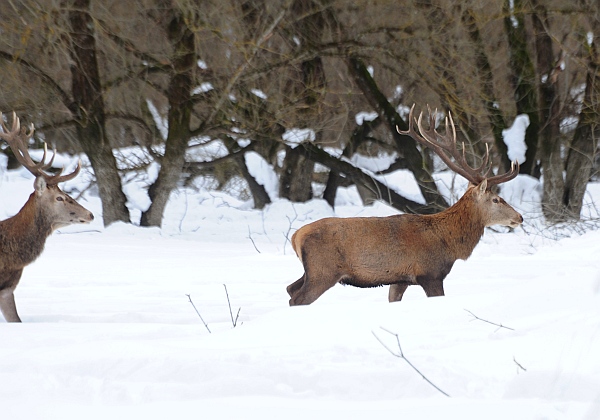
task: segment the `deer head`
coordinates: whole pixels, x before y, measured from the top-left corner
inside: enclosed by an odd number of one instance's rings
[[[41,161],[37,163],[33,161],[28,152],[28,143],[34,132],[33,123],[28,128],[21,127],[19,119],[13,111],[12,127],[9,131],[0,112],[0,124],[3,131],[0,135],[8,144],[19,163],[35,176],[34,187],[35,191],[32,195],[35,199],[36,206],[48,221],[53,230],[67,225],[81,223],[90,223],[93,219],[93,214],[79,204],[59,188],[58,184],[72,179],[77,176],[81,168],[80,160],[75,170],[69,174],[61,175],[62,169],[56,174],[50,174],[45,171],[51,167],[57,151],[54,151],[51,160],[46,163],[47,147],[44,142],[44,152]]]
[[[486,143],[486,152],[481,165],[477,168],[472,167],[466,162],[464,143],[460,152],[457,146],[456,131],[450,111],[445,119],[445,134],[440,134],[435,128],[435,111],[433,114],[428,106],[429,120],[429,129],[424,129],[422,122],[422,112],[416,120],[413,115],[415,106],[412,105],[409,115],[409,131],[402,131],[397,129],[400,134],[408,135],[421,144],[433,150],[451,170],[463,176],[471,184],[471,188],[465,193],[465,197],[471,197],[477,205],[473,207],[480,215],[485,227],[497,224],[508,226],[513,228],[519,226],[523,221],[523,217],[500,197],[492,191],[491,187],[504,183],[516,177],[519,172],[519,162],[512,162],[509,172],[488,177],[491,170],[491,164],[489,164],[489,149]],[[418,132],[413,128],[416,121]]]

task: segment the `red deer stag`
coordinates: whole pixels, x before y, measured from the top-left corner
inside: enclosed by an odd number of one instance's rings
[[[38,163],[33,162],[28,152],[28,140],[32,137],[34,129],[32,124],[29,130],[21,129],[19,120],[13,112],[12,130],[8,130],[0,112],[0,123],[3,131],[0,135],[9,145],[19,163],[35,176],[34,191],[24,206],[15,216],[0,222],[0,309],[7,322],[20,322],[14,299],[14,291],[21,277],[23,268],[35,260],[42,252],[47,238],[54,230],[71,224],[91,222],[94,218],[92,213],[80,205],[58,187],[58,183],[73,179],[81,169],[80,161],[75,171],[67,175],[52,175],[45,172],[51,166],[55,156],[55,152],[50,161],[45,163],[47,150],[45,145],[42,160]]]
[[[484,228],[495,224],[516,227],[523,222],[522,216],[489,188],[512,179],[518,174],[518,164],[513,163],[509,172],[487,178],[480,172],[488,164],[489,150],[481,167],[474,169],[467,164],[464,154],[459,152],[456,143],[456,134],[452,117],[446,118],[446,131],[443,136],[435,130],[435,116],[429,111],[429,129],[425,130],[422,125],[422,112],[417,121],[419,133],[414,130],[413,106],[409,115],[409,130],[400,134],[408,134],[419,143],[432,149],[452,170],[466,178],[471,184],[463,196],[451,207],[439,213],[431,215],[404,214],[387,217],[357,218],[325,218],[302,227],[292,236],[292,245],[306,272],[301,278],[287,287],[291,306],[312,303],[337,282],[360,287],[372,287],[390,284],[389,301],[400,301],[407,287],[411,285],[420,285],[428,297],[444,295],[443,282],[457,259],[466,260],[471,254],[484,232]]]

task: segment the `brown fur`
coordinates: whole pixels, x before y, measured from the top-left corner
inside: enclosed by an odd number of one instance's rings
[[[20,322],[14,299],[14,291],[20,279],[23,268],[39,257],[43,251],[46,239],[57,228],[75,223],[88,223],[93,219],[93,215],[55,185],[47,185],[43,179],[37,178],[35,182],[36,191],[32,193],[24,206],[15,216],[0,222],[0,309],[8,322]]]
[[[301,228],[292,236],[292,245],[304,267],[306,274],[286,288],[290,296],[290,305],[310,304],[338,282],[359,287],[370,287],[390,285],[389,301],[399,301],[408,285],[421,285],[428,296],[444,296],[443,281],[457,259],[466,260],[471,254],[484,232],[486,226],[501,224],[515,227],[522,223],[522,216],[497,195],[487,189],[487,184],[485,180],[480,185],[470,187],[461,199],[449,209],[434,215],[400,215],[378,218],[324,218]]]

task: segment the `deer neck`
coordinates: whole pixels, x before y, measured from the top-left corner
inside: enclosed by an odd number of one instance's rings
[[[34,192],[20,211],[15,216],[0,222],[0,245],[5,253],[10,254],[13,260],[11,265],[16,267],[26,265],[35,260],[43,251],[46,239],[52,232],[52,223],[45,214],[42,208],[38,205]]]
[[[466,260],[471,254],[483,235],[485,227],[485,224],[473,197],[469,189],[454,205],[440,213],[432,216],[439,220],[438,227],[440,234],[458,259]]]

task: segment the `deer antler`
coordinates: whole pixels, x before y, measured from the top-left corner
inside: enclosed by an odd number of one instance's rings
[[[35,163],[30,156],[28,150],[28,141],[33,136],[34,130],[33,124],[30,124],[28,132],[26,127],[21,127],[19,119],[13,111],[13,121],[11,131],[6,127],[2,113],[0,113],[0,122],[3,132],[0,133],[0,137],[6,141],[13,152],[17,161],[36,177],[40,176],[43,177],[48,185],[56,185],[61,182],[67,181],[74,178],[79,172],[81,168],[81,161],[78,162],[78,166],[72,173],[65,175],[61,175],[62,169],[54,176],[44,172],[51,167],[56,155],[56,150],[54,150],[51,160],[46,163],[47,149],[46,143],[44,143],[44,150],[42,158],[39,163]]]
[[[408,135],[421,144],[433,150],[451,170],[462,176],[470,182],[474,184],[478,184],[487,179],[487,183],[488,187],[506,182],[516,177],[519,171],[519,166],[518,162],[512,162],[510,171],[504,174],[499,174],[488,178],[487,175],[491,169],[491,165],[488,166],[489,160],[489,149],[486,143],[486,152],[482,164],[477,168],[471,167],[466,161],[464,149],[464,143],[462,153],[459,152],[456,142],[456,131],[452,117],[449,112],[445,120],[445,131],[444,135],[437,132],[435,128],[435,113],[438,111],[432,113],[428,105],[429,121],[429,129],[425,130],[422,125],[422,119],[423,113],[421,112],[417,120],[413,116],[415,105],[412,105],[409,115],[409,127],[408,131],[401,131],[397,126],[397,131],[401,134]],[[414,123],[415,119],[417,123],[418,133],[414,128]],[[452,130],[449,134],[449,126]]]

